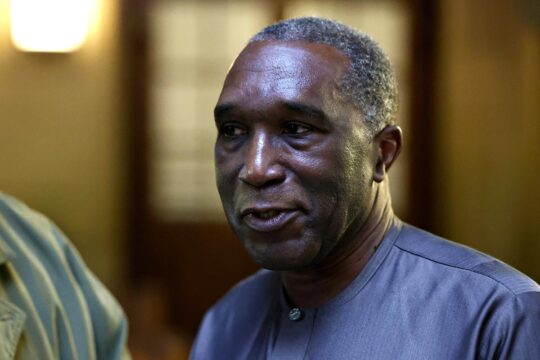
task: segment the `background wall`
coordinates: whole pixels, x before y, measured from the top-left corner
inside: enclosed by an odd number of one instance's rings
[[[437,180],[437,227],[443,235],[482,250],[506,261],[540,281],[540,98],[540,2],[500,0],[446,0],[440,2],[440,30],[438,42],[438,77],[434,80],[438,86],[436,109],[437,125],[437,174],[433,174]]]
[[[95,10],[92,32],[87,43],[79,51],[69,54],[40,54],[19,52],[12,46],[8,30],[8,0],[0,0],[0,190],[18,197],[54,220],[75,243],[91,268],[110,286],[116,287],[122,275],[123,263],[122,241],[124,230],[123,213],[124,157],[125,139],[122,121],[119,77],[118,0],[102,0]]]

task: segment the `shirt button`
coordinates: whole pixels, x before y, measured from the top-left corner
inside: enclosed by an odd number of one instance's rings
[[[299,321],[302,317],[302,311],[298,308],[295,307],[295,308],[290,309],[288,316],[289,320],[294,321]]]

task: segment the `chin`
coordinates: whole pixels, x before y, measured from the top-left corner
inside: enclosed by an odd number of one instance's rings
[[[294,262],[284,261],[281,259],[254,259],[261,267],[269,270],[278,271],[292,271],[301,269],[304,266],[301,266],[297,263]]]
[[[263,268],[276,271],[290,271],[299,270],[313,265],[318,254],[313,248],[301,249],[285,246],[277,246],[273,249],[266,248],[264,252],[257,250],[250,246],[245,246],[251,258]]]

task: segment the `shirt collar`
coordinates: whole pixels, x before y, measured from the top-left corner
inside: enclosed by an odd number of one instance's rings
[[[311,316],[314,311],[328,311],[348,301],[357,295],[369,281],[382,264],[393,246],[402,229],[403,224],[397,216],[393,216],[393,220],[389,229],[386,233],[383,239],[379,244],[375,252],[364,267],[353,281],[340,293],[326,303],[317,308],[305,309],[300,310],[307,316]],[[281,286],[280,303],[281,307],[288,312],[290,307],[286,299],[283,288]]]

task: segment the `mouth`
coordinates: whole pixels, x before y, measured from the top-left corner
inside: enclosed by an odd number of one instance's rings
[[[295,219],[300,213],[299,209],[283,209],[279,208],[257,209],[250,208],[243,211],[242,214],[242,220],[250,229],[260,232],[271,232],[280,230]]]

